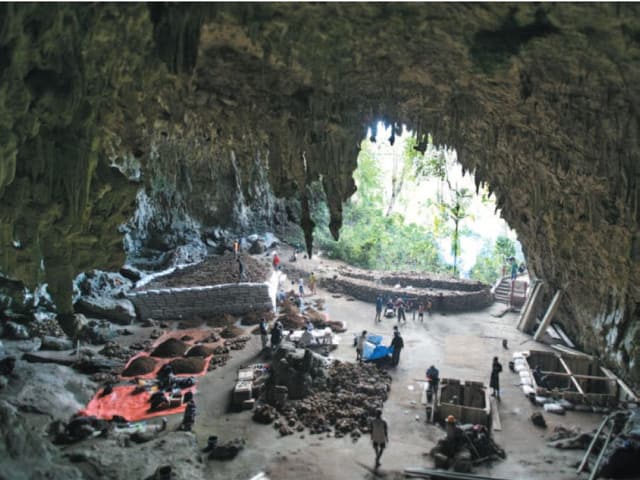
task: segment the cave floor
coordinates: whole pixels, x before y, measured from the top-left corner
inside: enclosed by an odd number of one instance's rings
[[[503,430],[494,434],[495,441],[507,451],[507,459],[487,467],[477,467],[473,472],[509,479],[575,479],[575,471],[572,466],[581,459],[582,451],[564,451],[547,447],[545,439],[556,425],[577,426],[586,431],[596,427],[601,415],[571,412],[562,417],[544,413],[548,426],[545,431],[536,427],[528,420],[532,412],[541,409],[532,406],[522,394],[517,375],[509,371],[507,365],[514,350],[531,348],[549,350],[546,346],[533,342],[530,337],[516,330],[517,314],[509,313],[500,318],[491,316],[505,309],[503,304],[495,304],[484,311],[452,315],[433,314],[422,323],[409,316],[406,323],[400,326],[405,343],[399,367],[391,371],[393,381],[390,396],[384,407],[384,416],[390,425],[390,442],[382,458],[381,473],[391,479],[409,466],[432,466],[432,460],[425,455],[444,434],[440,427],[425,423],[425,413],[420,401],[422,383],[414,380],[424,378],[424,372],[431,363],[439,366],[442,377],[488,382],[492,357],[498,355],[505,369],[501,377],[502,397],[499,409]],[[373,478],[370,470],[375,460],[370,440],[364,437],[355,442],[348,437],[336,438],[304,432],[282,438],[273,427],[256,424],[251,419],[251,412],[230,413],[226,411],[237,368],[248,361],[259,360],[259,342],[256,336],[242,353],[234,356],[225,369],[213,371],[200,381],[198,399],[199,415],[195,431],[200,445],[205,445],[208,435],[218,435],[222,441],[241,436],[247,440],[247,448],[233,461],[210,463],[210,478],[248,479],[262,471],[275,479],[320,479]],[[356,352],[352,346],[352,335],[364,329],[389,337],[396,319],[385,319],[379,324],[374,323],[374,305],[333,297],[328,292],[319,290],[317,296],[326,299],[326,308],[332,319],[348,321],[348,331],[341,335],[341,344],[333,353],[334,358],[353,361]],[[510,347],[506,351],[502,346],[502,338],[507,338]]]

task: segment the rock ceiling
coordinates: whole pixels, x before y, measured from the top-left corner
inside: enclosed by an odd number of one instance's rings
[[[640,8],[634,4],[433,4],[399,3],[239,4],[0,4],[0,271],[31,284],[48,280],[61,311],[70,311],[70,280],[79,271],[93,267],[116,268],[123,262],[122,236],[117,227],[132,215],[139,184],[122,174],[127,165],[142,165],[142,183],[155,168],[169,172],[193,168],[215,178],[218,166],[234,161],[245,172],[258,155],[267,163],[268,181],[277,196],[300,195],[302,208],[301,222],[310,244],[313,225],[309,217],[305,186],[320,179],[330,201],[332,230],[337,234],[341,223],[341,203],[354,192],[353,173],[360,139],[376,120],[408,127],[420,136],[431,132],[436,142],[455,147],[462,164],[493,191],[504,218],[518,233],[533,272],[547,283],[547,298],[559,287],[566,291],[560,316],[582,345],[624,368],[635,381],[640,379],[639,279],[639,208]]]

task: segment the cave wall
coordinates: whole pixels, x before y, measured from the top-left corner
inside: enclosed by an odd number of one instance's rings
[[[33,284],[48,279],[58,300],[67,298],[67,280],[75,272],[92,267],[113,268],[123,261],[121,224],[132,215],[140,188],[153,197],[153,186],[169,180],[168,196],[155,195],[155,204],[176,210],[176,219],[193,218],[205,224],[242,222],[241,210],[268,219],[272,213],[261,211],[266,198],[298,196],[302,207],[301,223],[310,246],[312,231],[305,186],[320,178],[330,203],[332,232],[339,233],[342,202],[356,190],[350,173],[355,169],[359,143],[368,126],[381,119],[397,126],[405,124],[420,137],[430,131],[436,142],[456,148],[460,162],[494,193],[503,216],[518,233],[532,273],[545,280],[547,302],[558,287],[566,290],[559,317],[584,348],[599,353],[637,383],[640,379],[638,204],[639,200],[640,10],[636,4],[304,4],[254,4],[0,5],[0,271]],[[249,180],[257,162],[270,187],[254,192],[261,180]],[[140,177],[126,172],[139,163]]]

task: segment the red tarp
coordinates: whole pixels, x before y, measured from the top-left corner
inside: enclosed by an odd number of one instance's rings
[[[149,412],[151,392],[145,391],[133,395],[136,385],[115,386],[111,394],[101,397],[102,388],[88,404],[86,408],[80,411],[78,415],[89,416],[94,416],[106,420],[111,420],[116,414],[123,417],[130,422],[138,421],[154,417],[182,413],[186,409],[186,404],[173,408]],[[189,391],[195,393],[195,387],[182,390],[183,394]]]
[[[97,393],[88,404],[86,408],[80,411],[79,415],[93,416],[110,421],[114,415],[118,415],[123,417],[128,421],[132,422],[154,417],[182,413],[187,406],[181,405],[177,407],[152,412],[148,411],[150,405],[149,401],[152,392],[144,391],[135,395],[131,393],[136,389],[136,385],[113,386],[113,392],[101,398],[102,390]],[[170,338],[179,339],[192,346],[211,335],[212,330],[190,329],[188,330],[176,330],[167,332],[157,339],[153,346],[155,348]],[[154,379],[158,371],[163,365],[181,357],[163,358],[153,357],[157,362],[156,367],[153,372],[135,377],[142,379]],[[205,357],[205,364],[201,372],[189,374],[180,374],[179,377],[202,376],[207,373],[212,356]],[[145,356],[151,356],[146,352],[141,352],[130,358],[125,367],[126,368],[134,359]],[[213,348],[224,343],[223,339],[213,343],[203,343],[206,347]],[[183,395],[188,391],[196,392],[195,386],[182,390]],[[181,340],[185,336],[193,337],[191,340]]]

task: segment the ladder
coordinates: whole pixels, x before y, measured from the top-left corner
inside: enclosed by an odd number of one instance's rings
[[[610,414],[604,418],[596,432],[576,472],[578,474],[584,471],[587,466],[589,465],[590,474],[589,479],[587,480],[596,480],[600,464],[608,447],[610,441],[614,430],[614,414]],[[609,430],[605,433],[605,439],[601,449],[596,458],[595,462],[592,467],[589,464],[590,459],[597,441],[604,432],[605,428]]]

